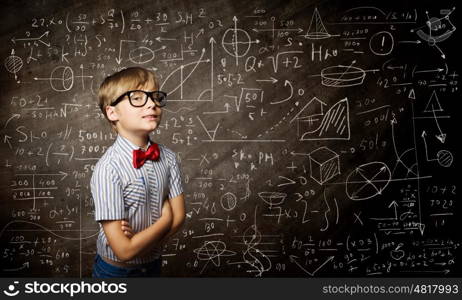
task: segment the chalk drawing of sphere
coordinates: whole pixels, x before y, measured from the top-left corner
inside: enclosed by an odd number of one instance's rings
[[[440,165],[444,167],[449,167],[452,165],[453,161],[453,157],[452,153],[446,150],[440,150],[437,154],[437,160]]]
[[[143,64],[147,63],[151,61],[155,58],[155,54],[154,51],[147,47],[142,46],[137,48],[130,51],[129,54],[129,60],[137,64]]]
[[[221,205],[224,210],[229,211],[233,210],[236,206],[237,202],[237,198],[236,197],[233,193],[229,192],[228,192],[222,196],[220,201]]]
[[[241,57],[245,56],[248,52],[250,48],[251,44],[251,38],[248,33],[244,30],[240,29],[229,29],[225,31],[225,32],[222,38],[222,45],[225,51],[230,55],[236,57]]]
[[[16,73],[20,71],[20,70],[23,66],[23,62],[21,58],[17,56],[13,55],[9,56],[4,60],[4,65],[6,69],[9,73]]]
[[[54,69],[51,74],[51,77],[49,78],[51,86],[55,91],[68,91],[73,87],[74,79],[73,72],[72,68],[71,68],[67,66],[61,66]]]
[[[355,201],[366,200],[382,194],[382,192],[388,185],[391,179],[391,173],[387,165],[381,162],[373,162],[364,164],[357,167],[349,174],[346,180],[346,194],[350,199]]]

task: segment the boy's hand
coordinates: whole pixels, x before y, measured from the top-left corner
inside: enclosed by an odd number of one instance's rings
[[[129,221],[123,220],[122,219],[121,224],[122,230],[125,235],[129,238],[133,237],[134,233],[128,222]]]

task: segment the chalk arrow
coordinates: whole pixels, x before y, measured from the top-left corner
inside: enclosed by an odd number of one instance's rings
[[[156,37],[155,40],[159,41],[157,42],[166,41],[174,41],[178,39],[174,38],[163,38],[159,36],[160,37]]]
[[[419,226],[419,230],[422,236],[423,236],[425,227],[425,224],[419,223],[418,228]]]
[[[4,137],[4,143],[8,143],[10,149],[12,149],[12,146],[9,140],[13,137],[6,135]]]
[[[274,77],[270,77],[270,79],[258,79],[255,81],[260,82],[272,82],[273,84],[279,81],[275,78]]]
[[[122,43],[125,42],[137,42],[133,40],[120,40],[119,45],[119,51],[118,58],[115,58],[116,62],[120,65],[122,60],[121,56],[122,48]]]
[[[441,143],[445,143],[446,135],[447,134],[443,134],[443,133],[439,135],[436,135],[436,137]]]
[[[398,206],[397,202],[393,200],[388,207],[389,208],[393,206],[394,207],[394,211],[395,215],[394,219],[397,220],[397,206]]]

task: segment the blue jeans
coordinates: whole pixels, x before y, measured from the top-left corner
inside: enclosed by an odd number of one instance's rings
[[[97,254],[95,260],[92,273],[92,277],[97,278],[115,278],[138,277],[159,277],[161,272],[161,264],[162,260],[163,259],[159,258],[154,261],[140,266],[132,267],[123,267],[115,266],[106,262]]]

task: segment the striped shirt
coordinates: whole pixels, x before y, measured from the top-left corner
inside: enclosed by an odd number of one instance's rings
[[[160,157],[157,161],[147,160],[140,169],[133,168],[133,150],[141,149],[122,136],[118,135],[117,139],[101,158],[96,165],[91,180],[91,192],[95,206],[95,221],[110,220],[119,220],[126,219],[135,233],[144,230],[158,220],[161,214],[162,200],[174,198],[183,192],[181,171],[179,163],[174,152],[163,145],[159,143]],[[109,245],[101,223],[97,241],[97,253],[114,261],[120,261]],[[159,258],[161,251],[160,247],[154,247],[152,252],[140,258],[136,258],[127,262],[133,264],[140,264],[149,262]]]

